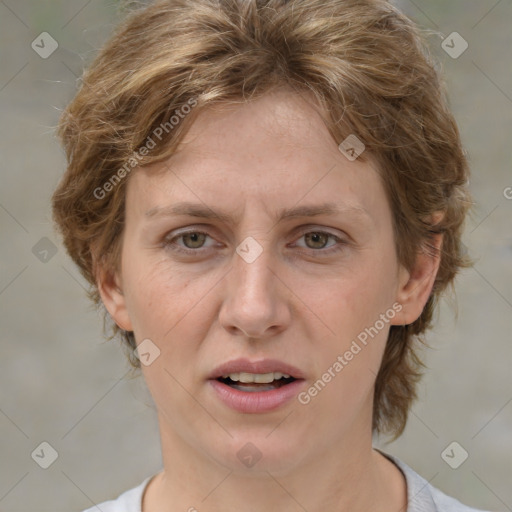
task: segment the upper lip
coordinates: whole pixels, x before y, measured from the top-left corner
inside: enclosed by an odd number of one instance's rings
[[[265,359],[254,361],[244,358],[234,359],[218,366],[209,374],[209,379],[216,379],[228,374],[243,372],[257,374],[262,374],[274,372],[281,372],[297,379],[303,379],[304,377],[302,372],[297,368],[285,362],[274,359]]]

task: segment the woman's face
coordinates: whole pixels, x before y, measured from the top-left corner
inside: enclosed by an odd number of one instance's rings
[[[420,296],[417,309],[411,303],[410,274],[397,264],[390,208],[382,182],[372,164],[349,160],[337,147],[316,111],[301,98],[281,90],[245,105],[201,113],[176,154],[166,162],[133,171],[128,183],[121,270],[112,287],[106,281],[101,289],[105,304],[120,327],[134,332],[141,354],[143,374],[158,410],[161,433],[171,446],[181,443],[194,453],[237,471],[246,471],[261,456],[255,468],[283,473],[330,452],[336,446],[350,450],[370,441],[373,388],[390,326],[414,320],[428,296]],[[250,384],[236,381],[239,372],[255,374],[285,373],[297,379],[279,388],[279,374],[258,378],[273,382]],[[223,382],[214,378],[229,373],[234,379]],[[217,368],[235,360],[232,368]],[[247,366],[236,366],[241,358]]]

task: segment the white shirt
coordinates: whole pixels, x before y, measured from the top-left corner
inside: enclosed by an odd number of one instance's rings
[[[406,512],[485,512],[467,506],[455,499],[446,495],[441,491],[430,484],[407,465],[394,456],[384,453],[379,450],[379,452],[397,465],[404,475],[406,480],[408,504]],[[149,482],[154,475],[147,478],[137,486],[124,492],[115,499],[107,501],[89,508],[82,512],[141,512],[143,494]]]

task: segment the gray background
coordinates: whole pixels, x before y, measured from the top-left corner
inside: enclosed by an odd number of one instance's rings
[[[118,341],[103,342],[101,317],[86,300],[83,280],[65,252],[51,225],[49,199],[65,167],[64,155],[53,134],[61,110],[74,94],[78,75],[113,28],[118,12],[117,3],[94,0],[24,1],[0,0],[0,55],[1,167],[0,218],[2,233],[0,300],[2,318],[0,372],[0,512],[78,511],[115,496],[160,470],[161,461],[157,422],[150,397],[141,378],[132,379]],[[457,298],[443,301],[437,328],[428,338],[432,348],[426,352],[429,370],[420,387],[420,399],[413,407],[405,434],[391,445],[376,439],[376,445],[402,459],[438,488],[473,506],[493,510],[512,510],[512,388],[511,384],[512,248],[511,222],[512,208],[511,169],[512,97],[511,50],[512,2],[508,0],[402,1],[401,7],[423,27],[439,32],[430,37],[433,52],[439,57],[447,80],[451,101],[472,166],[471,187],[477,203],[463,239],[477,262],[474,269],[464,271],[457,280]],[[442,51],[441,40],[456,30],[470,46],[457,60]],[[440,455],[454,440],[470,454],[458,469],[452,469]],[[45,440],[58,452],[58,457],[48,469],[42,469],[30,455]],[[45,60],[31,48],[31,42],[45,30],[60,46]],[[55,254],[43,252],[55,245]],[[454,449],[454,458],[460,457],[460,448]]]

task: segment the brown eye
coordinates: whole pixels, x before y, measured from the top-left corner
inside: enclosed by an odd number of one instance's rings
[[[204,243],[207,235],[205,233],[197,232],[192,232],[179,235],[182,239],[184,244],[187,248],[194,249],[201,248]]]
[[[311,232],[304,235],[306,242],[309,248],[316,249],[321,249],[325,247],[329,239],[332,235],[326,233],[318,232]]]
[[[197,231],[189,231],[187,232],[183,232],[172,237],[166,237],[163,242],[163,246],[167,249],[180,253],[191,255],[199,255],[209,249],[212,249],[214,244],[212,244],[213,240],[208,233]],[[211,239],[209,246],[208,244],[207,238]]]
[[[314,255],[320,257],[332,255],[338,252],[345,250],[349,244],[343,239],[331,233],[323,231],[308,231],[303,233],[299,239],[295,244],[295,246],[307,251],[310,255]]]

